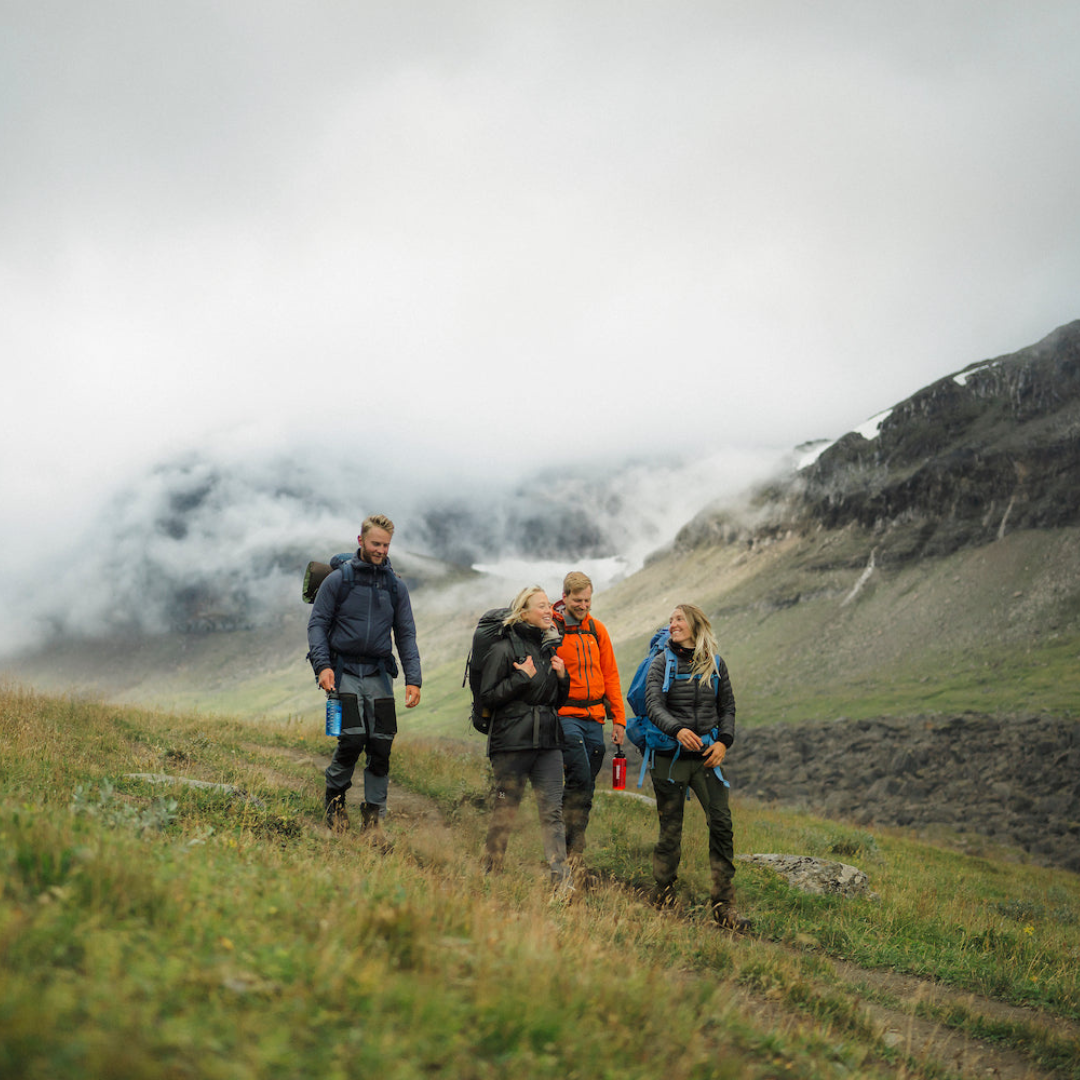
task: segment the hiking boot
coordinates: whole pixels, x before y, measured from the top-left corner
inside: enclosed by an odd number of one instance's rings
[[[658,910],[662,911],[671,910],[676,904],[675,880],[665,884],[656,883],[650,895],[650,903]]]
[[[572,901],[575,890],[573,874],[568,871],[562,873],[558,872],[552,873],[552,881],[554,888],[551,900],[551,904],[568,904]]]
[[[324,816],[326,825],[332,832],[342,833],[349,830],[350,823],[345,803],[345,790],[327,788],[324,797]]]
[[[738,932],[748,931],[752,925],[749,919],[743,918],[738,914],[733,883],[731,879],[714,875],[711,895],[712,915],[714,920],[720,928]]]
[[[715,904],[712,909],[713,918],[719,928],[729,930],[733,932],[747,932],[753,927],[750,919],[740,916],[734,906],[723,904]]]
[[[589,891],[595,889],[601,885],[602,879],[599,873],[585,865],[581,865],[576,868],[574,875],[575,885],[584,891]]]
[[[369,841],[384,854],[390,853],[393,849],[393,843],[384,833],[381,826],[381,806],[365,802],[361,808],[361,831]]]

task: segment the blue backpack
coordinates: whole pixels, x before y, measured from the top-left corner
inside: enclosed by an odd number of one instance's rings
[[[645,691],[648,674],[656,656],[662,652],[665,657],[665,672],[662,690],[666,694],[673,680],[699,679],[701,675],[678,674],[678,659],[669,644],[670,630],[665,626],[657,630],[650,641],[648,652],[637,668],[626,695],[627,702],[634,714],[626,723],[626,736],[642,753],[643,759],[637,787],[641,787],[647,770],[653,765],[656,752],[673,753],[672,766],[683,748],[680,743],[657,727],[646,715]],[[719,728],[715,727],[701,739],[704,748],[717,742]],[[725,786],[730,786],[723,776],[718,766],[713,770]],[[719,677],[714,682],[714,693],[719,694]]]

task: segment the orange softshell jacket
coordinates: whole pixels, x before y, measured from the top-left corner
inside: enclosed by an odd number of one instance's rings
[[[617,666],[609,635],[604,625],[590,615],[580,624],[567,627],[563,603],[559,600],[554,607],[553,614],[559,629],[565,636],[556,654],[564,661],[570,677],[570,690],[567,702],[559,711],[560,715],[593,718],[602,724],[609,715],[617,725],[625,725],[625,713]]]

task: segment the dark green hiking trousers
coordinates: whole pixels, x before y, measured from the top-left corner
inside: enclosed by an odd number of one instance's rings
[[[691,789],[704,810],[709,833],[709,857],[714,894],[721,883],[728,882],[735,875],[732,820],[729,805],[729,789],[716,775],[714,769],[705,766],[702,758],[680,755],[677,759],[657,753],[651,773],[659,818],[659,838],[653,853],[653,871],[657,884],[662,888],[674,883],[681,860],[683,818],[687,800],[687,789]]]

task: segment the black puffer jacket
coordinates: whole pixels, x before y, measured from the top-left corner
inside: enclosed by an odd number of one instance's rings
[[[714,679],[706,686],[700,678],[673,679],[667,693],[663,692],[666,657],[661,651],[652,662],[646,681],[646,709],[649,719],[666,734],[674,738],[684,726],[702,737],[715,727],[719,729],[718,741],[730,747],[734,741],[735,721],[735,701],[725,662],[718,657],[718,676],[720,681],[718,690]],[[691,650],[669,645],[678,660],[678,674],[687,676],[691,670],[693,654]]]
[[[550,657],[543,654],[541,647],[542,630],[520,621],[513,626],[522,650],[533,658],[536,674],[531,678],[513,666],[515,660],[522,663],[525,654],[515,656],[514,640],[508,636],[493,645],[485,661],[480,693],[482,705],[492,711],[491,733],[488,743],[488,754],[524,750],[561,748],[562,736],[557,712],[569,694],[569,677],[559,679],[552,670]]]

